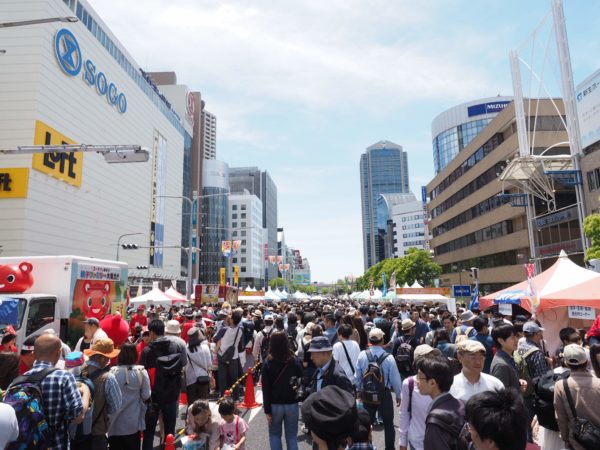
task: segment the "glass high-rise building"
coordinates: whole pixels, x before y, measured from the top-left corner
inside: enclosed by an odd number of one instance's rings
[[[378,218],[377,200],[381,194],[394,193],[409,193],[409,180],[407,154],[400,145],[387,141],[380,141],[367,148],[365,153],[361,155],[360,166],[361,199],[363,238],[364,270],[365,270],[385,258],[385,250],[384,241],[387,217]]]

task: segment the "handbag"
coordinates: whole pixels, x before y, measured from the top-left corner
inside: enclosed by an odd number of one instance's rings
[[[196,382],[202,384],[206,384],[210,382],[210,376],[206,375],[201,375],[197,377]],[[189,356],[189,353],[187,356],[188,360],[192,366],[193,367],[195,367],[195,365]],[[201,368],[208,372],[208,370],[201,367],[199,368]]]
[[[574,402],[568,385],[567,379],[563,379],[563,385],[568,402],[573,416],[575,420],[575,426],[572,432],[574,440],[587,450],[597,450],[600,446],[600,428],[588,419],[578,417],[574,406]]]

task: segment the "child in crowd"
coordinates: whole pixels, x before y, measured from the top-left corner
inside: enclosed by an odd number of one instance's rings
[[[246,450],[245,442],[246,440],[246,432],[248,431],[249,427],[245,420],[239,416],[235,414],[235,404],[232,398],[226,398],[220,403],[218,411],[222,419],[220,424],[221,450]]]

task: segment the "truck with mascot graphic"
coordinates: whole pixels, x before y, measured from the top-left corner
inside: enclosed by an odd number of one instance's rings
[[[127,292],[128,264],[121,262],[74,256],[33,256],[31,257],[0,257],[0,336],[9,325],[16,331],[18,348],[27,337],[40,333],[49,328],[53,328],[63,341],[73,345],[83,335],[83,320],[94,317],[102,321],[105,317],[119,313],[123,316],[127,305]]]

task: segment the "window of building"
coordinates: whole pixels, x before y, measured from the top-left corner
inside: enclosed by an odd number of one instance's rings
[[[247,223],[245,222],[241,222],[241,227],[246,227]]]
[[[241,204],[241,210],[244,210],[242,211],[246,210],[246,204]]]
[[[246,239],[242,239],[241,245],[246,245]]]
[[[234,211],[238,209],[238,206],[234,204],[233,206],[232,204],[232,210],[234,210]]]
[[[592,191],[596,190],[600,188],[600,168],[596,168],[596,169],[587,172],[588,190],[588,191]]]
[[[243,265],[240,269],[241,272],[244,273],[246,272],[246,267],[244,266]]]
[[[241,219],[245,219],[246,217],[246,213],[241,213]]]
[[[237,222],[232,222],[232,228],[237,228],[238,224],[237,226]]]
[[[237,263],[238,260],[235,256],[232,260],[232,263],[235,263],[233,264]]]
[[[232,237],[237,237],[237,231],[233,230],[235,231],[232,231]]]
[[[246,257],[241,257],[241,263],[246,263]]]
[[[237,218],[237,213],[233,213],[232,215],[232,219],[237,219],[238,217]]]
[[[246,231],[244,230],[241,231],[241,236],[246,236]]]

